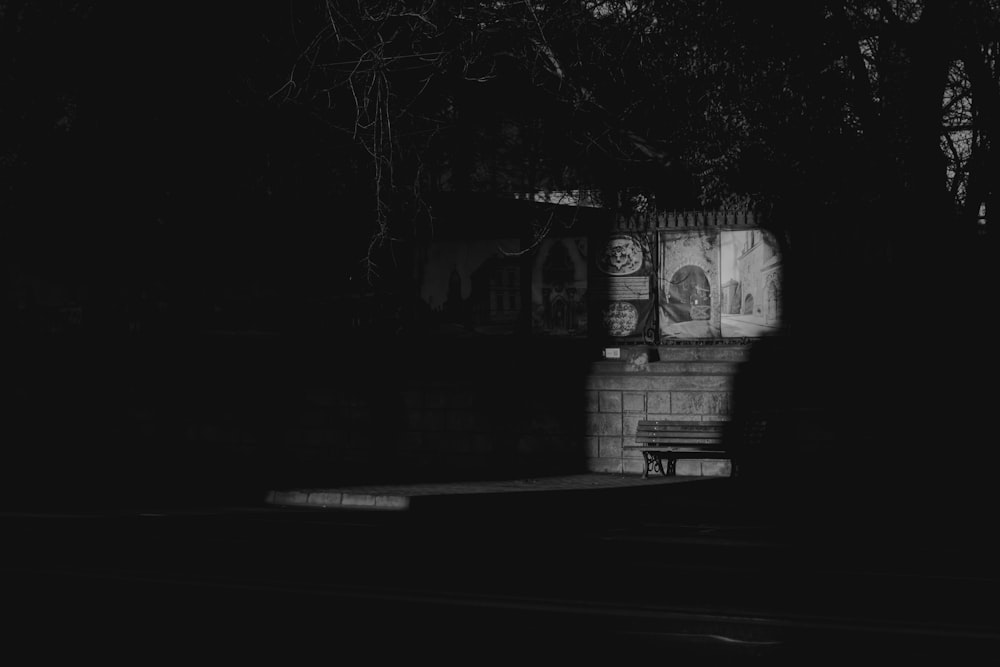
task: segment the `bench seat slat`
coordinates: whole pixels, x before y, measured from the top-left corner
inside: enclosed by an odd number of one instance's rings
[[[700,429],[705,429],[722,428],[726,422],[706,422],[678,421],[651,421],[647,419],[640,419],[638,425],[653,429],[668,428],[683,428],[695,430]]]
[[[698,428],[693,428],[689,426],[661,426],[657,428],[653,428],[640,424],[637,430],[652,433],[722,433],[724,429],[722,426],[705,426]]]
[[[647,431],[642,429],[638,429],[635,434],[650,438],[720,438],[725,434],[721,431],[672,431],[668,430],[660,431]]]
[[[637,442],[650,442],[654,443],[661,442],[675,442],[686,443],[709,442],[721,442],[724,440],[723,436],[715,434],[686,435],[678,436],[670,434],[659,434],[655,435],[637,434],[635,437]]]
[[[661,432],[665,431],[676,432],[688,432],[692,433],[703,432],[720,432],[726,429],[721,425],[693,427],[682,425],[667,425],[656,427],[652,427],[646,426],[640,423],[637,430],[652,432]]]
[[[704,431],[699,432],[685,431],[661,431],[653,432],[637,431],[637,436],[648,437],[696,438],[701,437],[722,437],[724,433],[720,432]]]
[[[637,441],[637,447],[673,447],[677,448],[684,447],[695,449],[701,449],[710,448],[721,449],[722,442],[718,440],[689,441],[681,442],[668,440],[652,441]]]
[[[634,446],[626,445],[622,449],[664,452],[683,454],[696,454],[708,456],[721,456],[729,454],[726,450],[719,449],[695,447],[673,446],[662,445],[658,446]]]

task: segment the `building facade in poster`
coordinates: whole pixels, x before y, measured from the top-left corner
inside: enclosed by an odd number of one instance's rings
[[[518,320],[524,309],[521,288],[521,265],[517,252],[520,242],[516,239],[488,239],[484,240],[434,242],[426,246],[420,265],[420,299],[429,324],[437,333],[462,335],[475,334],[509,334],[514,332]]]
[[[722,332],[725,337],[760,337],[777,333],[781,326],[782,297],[781,262],[778,246],[775,237],[764,229],[722,231],[722,271],[723,289]]]

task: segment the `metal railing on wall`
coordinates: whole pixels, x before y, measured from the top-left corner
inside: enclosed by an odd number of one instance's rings
[[[749,228],[761,226],[762,216],[759,212],[749,211],[725,211],[700,210],[696,211],[637,213],[618,216],[612,225],[616,231],[638,231],[667,229],[728,228]]]

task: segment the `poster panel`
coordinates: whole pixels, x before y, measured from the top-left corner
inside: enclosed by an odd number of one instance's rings
[[[532,253],[531,296],[532,332],[537,334],[561,336],[585,336],[588,329],[588,298],[587,237],[551,237],[543,240]]]
[[[653,235],[648,233],[623,232],[596,238],[593,244],[591,282],[591,296],[594,325],[600,335],[606,336],[617,342],[655,342],[654,256],[655,248]]]
[[[426,328],[444,335],[514,334],[519,317],[523,311],[521,280],[521,258],[515,254],[520,248],[519,239],[508,239],[445,241],[431,242],[425,247],[420,263],[420,297]]]
[[[658,275],[659,327],[661,339],[690,338],[721,338],[720,266],[720,232],[716,230],[696,230],[692,231],[665,231],[659,233],[659,253],[660,263]]]
[[[722,231],[721,256],[721,314],[722,336],[727,337],[760,337],[775,334],[780,331],[782,306],[782,274],[779,247],[773,235],[765,229]]]

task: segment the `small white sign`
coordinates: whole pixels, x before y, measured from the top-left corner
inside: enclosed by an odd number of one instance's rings
[[[620,348],[604,348],[604,357],[610,359],[617,359],[621,357],[621,352]]]

